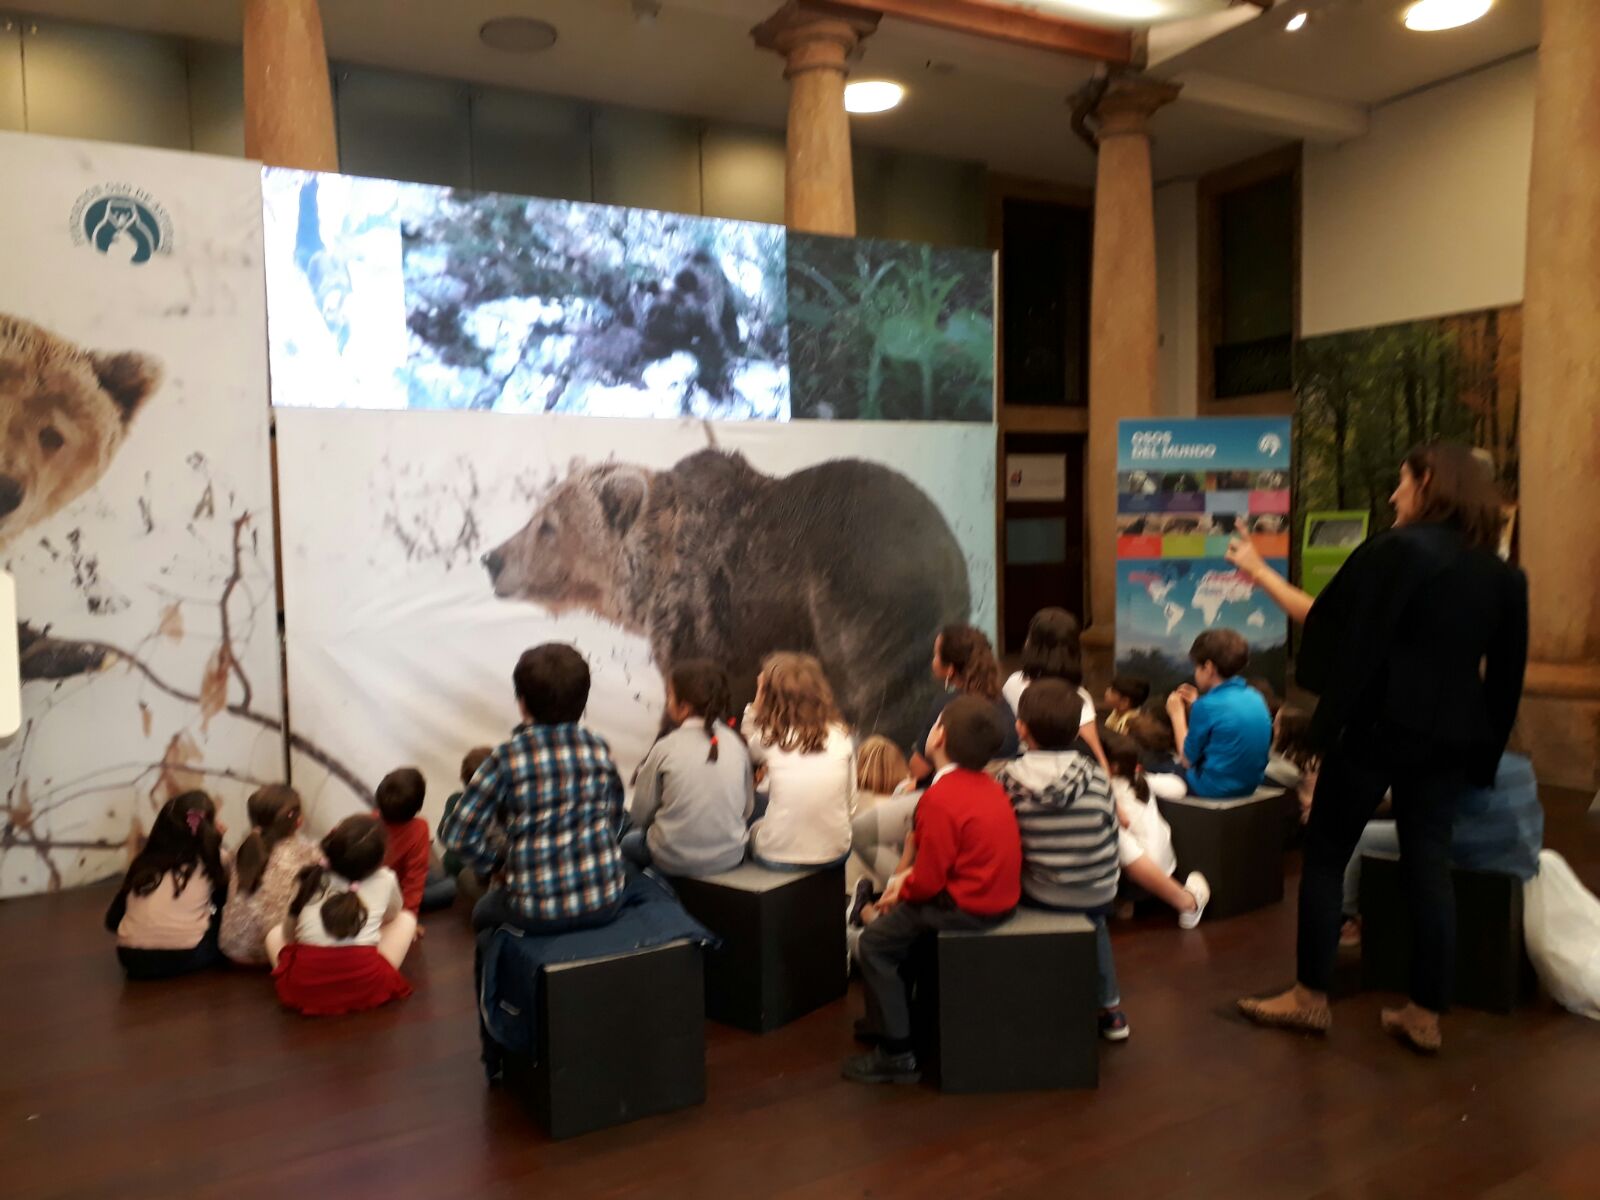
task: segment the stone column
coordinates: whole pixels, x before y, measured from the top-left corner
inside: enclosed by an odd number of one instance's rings
[[[1120,419],[1156,416],[1159,330],[1157,306],[1153,198],[1148,121],[1152,114],[1176,97],[1180,86],[1137,74],[1113,78],[1090,115],[1099,122],[1093,234],[1089,359],[1087,511],[1089,552],[1089,622],[1084,636],[1087,670],[1097,683],[1110,676],[1115,633],[1116,583],[1115,545],[1117,430]]]
[[[246,156],[270,165],[322,171],[338,171],[338,157],[329,72],[318,0],[244,0],[243,45]]]
[[[752,31],[757,46],[782,54],[786,60],[785,78],[790,82],[785,200],[785,224],[797,231],[853,237],[856,227],[849,121],[843,103],[848,58],[860,41],[876,29],[880,15],[867,9],[819,0],[792,0]]]
[[[1519,557],[1529,579],[1531,614],[1530,664],[1519,731],[1519,743],[1534,756],[1541,782],[1590,790],[1600,783],[1600,4],[1590,0],[1543,0],[1528,217],[1520,427]]]

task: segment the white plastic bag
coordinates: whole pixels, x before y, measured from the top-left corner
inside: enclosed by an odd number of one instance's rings
[[[1587,891],[1562,856],[1548,849],[1539,852],[1539,874],[1525,883],[1524,930],[1527,952],[1545,989],[1567,1010],[1600,1021],[1600,899]]]

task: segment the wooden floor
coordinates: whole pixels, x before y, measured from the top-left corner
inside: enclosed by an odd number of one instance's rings
[[[1248,1028],[1230,1014],[1234,997],[1286,982],[1291,973],[1293,902],[1183,935],[1168,920],[1118,927],[1116,949],[1133,1039],[1104,1049],[1099,1091],[948,1098],[926,1088],[862,1088],[838,1078],[858,995],[763,1038],[709,1026],[709,1101],[701,1108],[551,1144],[507,1095],[486,1089],[476,1062],[469,937],[459,913],[435,917],[408,967],[418,994],[388,1011],[343,1019],[306,1021],[278,1009],[265,978],[236,972],[160,985],[124,985],[100,921],[106,890],[0,903],[0,1198],[309,1197],[334,1200],[605,1196],[792,1197],[1111,1196],[1131,1198],[1600,1197],[1600,1027],[1541,1002],[1508,1018],[1461,1012],[1450,1018],[1444,1057],[1422,1061],[1385,1040],[1377,1029],[1378,996],[1343,1001],[1326,1044]],[[1600,820],[1583,814],[1589,797],[1548,793],[1549,841],[1600,891]]]

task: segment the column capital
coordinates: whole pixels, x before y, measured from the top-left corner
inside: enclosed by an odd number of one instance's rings
[[[1139,73],[1116,73],[1107,81],[1092,81],[1076,94],[1078,98],[1094,99],[1088,115],[1097,123],[1096,133],[1099,138],[1146,134],[1149,119],[1156,111],[1175,100],[1181,89],[1180,84]],[[1093,91],[1099,91],[1098,98],[1093,97]]]
[[[847,58],[860,42],[876,30],[882,15],[870,9],[828,0],[790,0],[751,31],[756,46],[784,55],[787,60],[786,79],[805,71],[821,69],[844,70]]]

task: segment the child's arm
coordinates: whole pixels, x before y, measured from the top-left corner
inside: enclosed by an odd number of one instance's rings
[[[1206,724],[1202,714],[1196,715],[1191,725],[1191,706],[1196,698],[1195,690],[1189,685],[1183,685],[1168,696],[1167,709],[1172,721],[1175,741],[1181,762],[1187,766],[1195,766],[1202,754],[1208,729],[1202,732]]]
[[[1110,769],[1107,757],[1099,734],[1097,722],[1092,719],[1087,723],[1080,725],[1079,734],[1102,769],[1109,777]]]
[[[632,827],[642,831],[648,829],[652,823],[661,803],[661,743],[657,742],[641,763],[635,778],[633,795],[629,817]]]
[[[949,870],[955,858],[957,843],[955,824],[951,816],[940,808],[930,808],[925,799],[918,809],[916,831],[908,841],[914,841],[913,863],[901,886],[900,899],[913,902],[930,901],[947,887]]]

